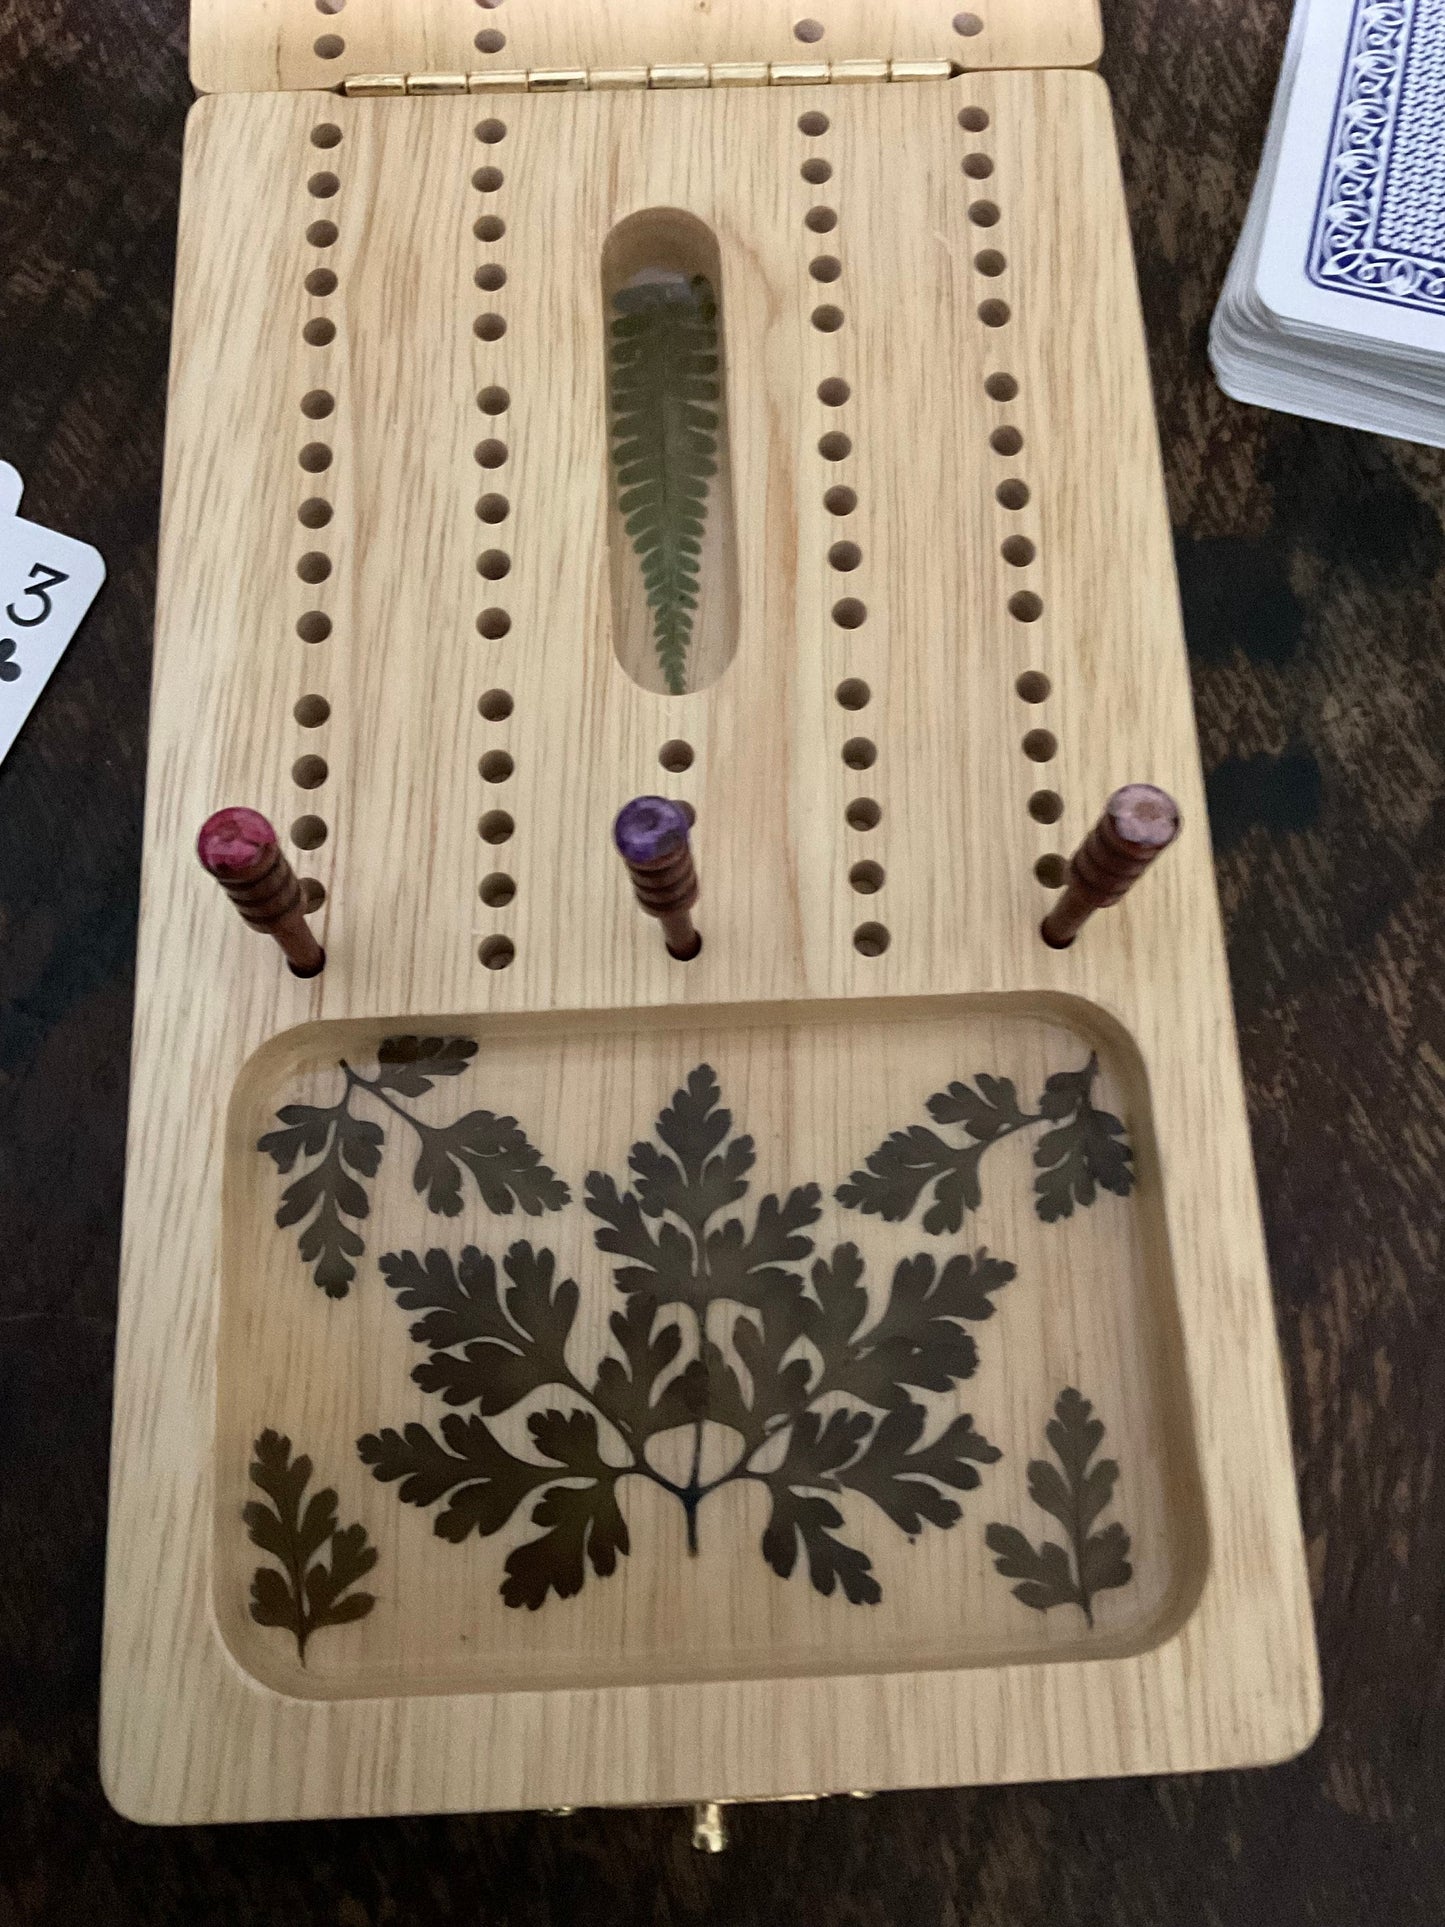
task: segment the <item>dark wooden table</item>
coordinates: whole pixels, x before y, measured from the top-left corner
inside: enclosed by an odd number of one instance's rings
[[[903,1796],[735,1811],[728,1855],[697,1856],[675,1811],[145,1832],[113,1816],[95,1766],[108,1433],[155,552],[180,142],[187,102],[184,0],[0,0],[0,454],[23,472],[31,516],[100,546],[110,583],[0,775],[0,1926],[430,1927],[430,1923],[862,1922],[873,1927],[1438,1927],[1445,1918],[1445,992],[1445,540],[1445,457],[1236,405],[1211,383],[1204,337],[1257,161],[1288,12],[1286,0],[1106,0],[1108,50],[1157,390],[1223,898],[1292,1411],[1326,1682],[1324,1736],[1303,1760],[1268,1773]]]

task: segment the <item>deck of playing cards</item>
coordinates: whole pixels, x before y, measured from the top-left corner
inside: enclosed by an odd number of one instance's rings
[[[1211,358],[1220,386],[1237,399],[1445,447],[1445,0],[1297,0],[1258,180],[1210,333]]]

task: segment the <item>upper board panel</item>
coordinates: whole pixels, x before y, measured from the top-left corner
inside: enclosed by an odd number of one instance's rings
[[[594,0],[584,8],[569,0],[192,0],[191,68],[194,85],[203,92],[331,89],[353,75],[385,73],[476,73],[566,69],[603,70],[685,63],[948,59],[971,70],[1091,66],[1100,55],[1102,38],[1097,0],[984,0],[973,10],[959,11],[952,0],[732,0],[713,9],[690,0]]]

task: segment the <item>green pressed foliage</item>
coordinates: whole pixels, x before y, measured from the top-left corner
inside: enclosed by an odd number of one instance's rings
[[[658,661],[670,694],[687,692],[687,661],[699,598],[701,558],[710,482],[716,471],[720,367],[716,297],[706,277],[675,274],[635,281],[614,295],[609,356],[612,456],[619,512],[641,568]]]

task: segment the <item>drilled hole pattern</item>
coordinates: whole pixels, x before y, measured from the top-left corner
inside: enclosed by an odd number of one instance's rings
[[[991,244],[976,251],[972,264],[982,283],[977,312],[991,360],[996,345],[1006,345],[1014,315],[1006,295],[1009,264],[1006,235],[995,242],[991,235]],[[999,555],[1009,571],[1030,571],[1039,559],[1036,539],[1019,527],[1017,517],[1030,505],[1031,491],[1024,477],[1012,474],[994,484],[994,499],[1008,517],[1000,530]],[[1024,449],[1024,434],[1002,412],[1020,396],[1019,381],[1004,368],[995,368],[984,379],[985,394],[1000,410],[989,430],[989,446],[998,456],[1015,457]],[[1046,608],[1035,587],[1005,587],[1005,604],[1011,623],[1020,625],[1020,633],[1032,635]],[[1037,724],[1022,732],[1019,749],[1028,765],[1052,764],[1058,752],[1058,739],[1051,729]],[[1018,700],[1035,713],[1053,693],[1049,677],[1038,669],[1018,672],[1014,686]],[[960,162],[966,188],[995,176],[994,158],[974,140]],[[1063,813],[1063,800],[1055,790],[1038,789],[1028,796],[1029,815],[1040,824],[1054,824]],[[997,199],[974,199],[967,206],[968,219],[979,228],[998,229],[1004,217]],[[1051,852],[1036,859],[1034,873],[1040,883],[1053,888],[1064,881],[1065,859]],[[956,116],[963,133],[977,137],[990,125],[988,112],[968,104]],[[1003,285],[984,293],[990,283]]]
[[[333,521],[334,424],[337,406],[331,351],[337,339],[337,325],[329,309],[340,283],[334,264],[311,261],[302,275],[304,313],[300,333],[307,350],[306,383],[297,403],[302,424],[328,439],[303,440],[297,462],[315,492],[305,494],[297,503],[298,547],[293,570],[299,582],[316,592],[334,576],[333,556],[316,542]],[[316,746],[327,742],[316,735],[331,721],[332,701],[321,691],[329,681],[330,654],[316,648],[331,639],[334,620],[324,608],[304,607],[295,621],[295,633],[306,648],[306,691],[295,701],[292,713],[298,734],[290,773],[295,790],[314,794],[324,789],[330,777],[330,763]],[[306,190],[313,201],[336,205],[341,192],[346,138],[343,127],[330,119],[318,121],[310,130],[309,146],[327,155],[327,169],[309,174]],[[324,816],[307,813],[294,819],[290,836],[297,849],[312,851],[326,842],[329,832]],[[335,246],[340,234],[337,221],[329,216],[307,223],[304,239],[309,248],[322,252]],[[326,886],[319,878],[302,880],[304,906],[309,914],[326,902]],[[340,35],[324,34],[313,43],[319,59],[336,59],[345,49]],[[340,13],[346,0],[316,0],[318,12]]]
[[[512,452],[506,426],[513,398],[501,378],[506,372],[509,321],[500,298],[509,284],[508,268],[497,252],[508,230],[498,202],[506,183],[507,123],[490,115],[475,125],[475,137],[488,159],[471,170],[471,186],[483,203],[472,228],[481,252],[473,274],[474,285],[491,299],[472,321],[478,379],[477,407],[487,431],[475,448],[475,461],[488,480],[474,507],[486,545],[479,544],[475,568],[484,594],[500,598],[513,567],[507,540],[514,507],[505,482]],[[506,687],[486,686],[476,702],[482,740],[476,768],[484,797],[497,798],[516,772],[514,753],[505,745],[506,729],[515,712],[514,696]],[[516,933],[495,927],[477,932],[476,959],[487,972],[509,969],[517,955]],[[515,821],[510,811],[486,806],[478,821],[479,844],[491,862],[514,835]],[[488,868],[478,883],[478,901],[488,912],[504,913],[517,897],[516,879],[505,869]],[[511,633],[512,617],[504,602],[489,600],[476,616],[476,630],[485,645],[498,645]],[[475,45],[483,54],[501,51],[506,35],[492,27],[477,33]],[[500,652],[491,646],[484,653],[494,673],[501,665]],[[499,4],[499,0],[478,0],[481,5]]]
[[[837,466],[854,458],[854,442],[844,413],[854,397],[851,383],[841,372],[829,371],[817,382],[816,395],[822,411],[816,452],[827,469],[821,503],[830,518],[854,516],[860,499],[852,483],[839,478]],[[833,299],[811,307],[811,325],[824,340],[819,349],[831,359],[847,347],[846,248],[835,239],[827,253],[809,247],[805,263],[811,281],[829,286]],[[868,606],[857,594],[831,598],[830,616],[834,634],[850,638],[866,625]],[[871,736],[839,734],[838,753],[845,772],[871,771],[878,761],[878,746]],[[826,544],[828,570],[850,577],[864,566],[865,551],[858,539],[840,537]],[[844,821],[851,832],[870,833],[882,819],[881,806],[869,796],[843,796]],[[884,881],[883,865],[872,859],[853,862],[845,878],[851,892],[876,895]],[[844,716],[865,709],[872,698],[868,683],[850,674],[837,683],[834,696]],[[888,948],[891,935],[881,923],[869,922],[856,927],[851,942],[859,955],[876,958]],[[834,206],[818,202],[804,209],[803,225],[807,235],[836,235],[840,219]],[[824,153],[814,151],[801,164],[802,181],[820,188],[832,178],[833,168]],[[798,119],[799,132],[815,141],[829,131],[828,116],[811,110]]]

